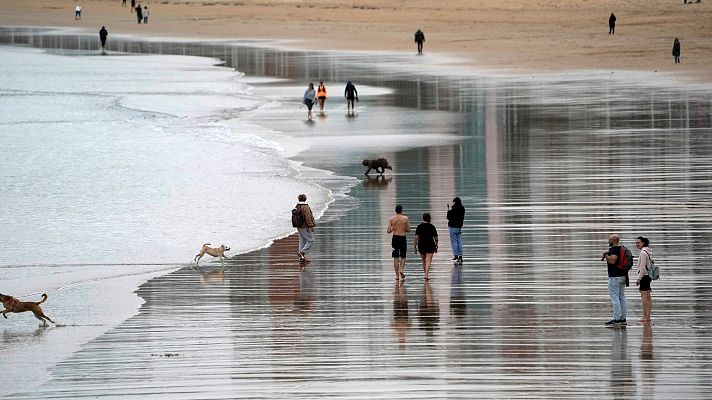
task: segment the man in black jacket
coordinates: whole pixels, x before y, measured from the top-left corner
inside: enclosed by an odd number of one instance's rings
[[[419,29],[418,29],[415,34],[415,41],[417,44],[417,48],[419,56],[420,55],[422,55],[423,44],[425,40],[424,33]]]
[[[465,209],[459,197],[455,197],[453,200],[453,204],[452,208],[448,203],[448,208],[447,215],[451,246],[453,255],[453,261],[462,262],[462,254],[463,256],[461,233],[464,221]]]
[[[102,54],[105,53],[106,42],[108,34],[108,32],[105,27],[106,26],[102,26],[101,30],[99,32],[100,40],[101,44]]]

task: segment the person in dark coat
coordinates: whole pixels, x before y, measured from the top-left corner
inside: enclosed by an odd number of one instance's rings
[[[99,32],[100,39],[101,45],[102,53],[105,53],[106,42],[108,34],[108,32],[105,27],[103,25]]]
[[[348,81],[345,88],[345,97],[347,100],[347,111],[353,111],[354,109],[354,100],[359,102],[358,97],[358,93],[355,87],[351,81]]]
[[[609,19],[609,34],[614,34],[615,32],[616,17],[613,12],[610,16]]]
[[[418,29],[415,34],[415,41],[417,44],[417,48],[419,56],[420,55],[422,55],[423,44],[425,40],[424,33],[419,29]]]
[[[450,237],[451,247],[453,255],[453,261],[462,262],[462,257],[463,255],[461,234],[464,220],[465,210],[459,197],[454,197],[452,207],[448,204],[447,218]]]
[[[675,38],[674,43],[672,49],[672,54],[675,60],[675,63],[680,63],[680,59],[681,47],[680,42],[678,38]]]
[[[143,19],[143,16],[142,9],[140,4],[138,4],[135,9],[136,11],[136,15],[138,23],[139,25],[142,21]]]

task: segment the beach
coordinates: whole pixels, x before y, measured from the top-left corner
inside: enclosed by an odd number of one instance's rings
[[[199,187],[211,209],[248,211],[258,222],[243,221],[241,213],[186,225],[205,208],[186,200],[170,203],[175,220],[157,234],[150,230],[124,247],[121,235],[112,239],[109,222],[97,223],[104,247],[74,256],[75,242],[57,240],[52,250],[28,258],[9,244],[3,251],[3,286],[29,295],[54,285],[44,309],[65,326],[38,329],[31,315],[10,315],[3,328],[3,353],[9,354],[2,395],[14,398],[146,397],[151,398],[640,398],[705,398],[709,390],[709,305],[712,276],[705,265],[710,256],[710,134],[712,130],[712,96],[703,86],[684,87],[645,74],[567,73],[515,78],[432,68],[424,58],[401,54],[297,51],[257,41],[251,43],[116,39],[109,57],[96,57],[96,38],[40,29],[4,29],[1,43],[52,49],[46,54],[33,49],[2,47],[25,63],[32,57],[52,57],[51,67],[64,78],[73,71],[137,62],[173,70],[133,87],[120,87],[129,78],[90,77],[91,99],[116,96],[104,118],[124,118],[117,113],[145,109],[139,121],[149,121],[139,136],[117,123],[106,137],[145,152],[138,188],[160,181],[175,199],[192,199],[183,181],[220,173],[224,188]],[[616,232],[638,257],[632,241],[638,235],[648,235],[663,278],[653,283],[653,324],[636,324],[641,304],[635,286],[627,289],[629,326],[610,329],[602,324],[611,318],[605,267],[599,260],[609,234]],[[402,204],[414,227],[428,211],[441,236],[429,283],[425,281],[410,237],[405,281],[395,282],[386,223],[396,204]],[[293,235],[263,246],[283,233],[261,220],[281,221],[289,234],[289,212],[301,190],[320,212],[311,264],[301,268]],[[56,131],[66,123],[20,109],[3,115],[3,138],[13,131],[31,155],[44,149],[18,132]],[[452,264],[445,213],[454,196],[461,197],[466,208],[463,265]],[[236,249],[225,269],[205,259],[199,268],[189,263],[206,236],[220,236]],[[324,79],[331,94],[324,112],[309,121],[299,103],[307,80]],[[67,97],[66,87],[11,88],[4,82],[1,94],[6,107],[25,97]],[[22,165],[16,152],[2,160],[8,188],[28,190],[22,174],[5,172]],[[363,175],[362,159],[385,157],[395,168],[381,177]],[[340,92],[346,79],[355,81],[361,97],[354,114],[348,114]],[[106,201],[139,201],[160,211],[163,195],[133,197],[115,189]],[[1,203],[16,216],[45,210],[19,207],[23,199]],[[41,346],[53,356],[27,364],[27,354]],[[21,217],[4,224],[8,236],[23,234]],[[86,163],[100,166],[124,155],[120,150]],[[260,189],[269,202],[238,201]],[[204,146],[200,163],[187,162],[194,146]],[[259,160],[243,174],[234,160]],[[111,321],[97,316],[103,309],[121,311]],[[55,276],[64,268],[75,274],[61,282]],[[69,179],[78,171],[69,167],[56,175]],[[103,181],[123,188],[123,181],[108,175]],[[137,228],[118,217],[118,225],[133,232]],[[59,219],[65,237],[77,234]],[[166,248],[157,254],[146,247],[153,243]],[[182,112],[166,116],[167,105]],[[54,147],[65,145],[60,134]],[[90,210],[103,210],[88,200]]]
[[[76,0],[36,1],[7,0],[0,18],[0,25],[69,27],[95,33],[105,24],[111,35],[119,34],[143,37],[168,37],[241,40],[258,39],[276,40],[295,48],[334,50],[396,51],[415,54],[414,34],[417,28],[425,32],[425,56],[433,58],[448,55],[459,56],[458,63],[495,70],[534,73],[575,70],[636,71],[671,73],[684,79],[711,82],[712,46],[708,39],[712,34],[712,4],[705,2],[694,4],[665,0],[618,2],[612,0],[596,1],[561,0],[517,0],[504,2],[444,0],[435,4],[425,1],[402,3],[374,0],[358,2],[316,0],[307,4],[284,0],[243,0],[239,1],[199,0],[149,2],[150,18],[148,25],[137,24],[134,15],[117,0],[91,0],[81,3],[83,10],[81,22],[73,19]],[[682,63],[676,66],[670,53],[675,36],[682,41]],[[615,35],[608,35],[608,18],[612,12],[618,17]]]

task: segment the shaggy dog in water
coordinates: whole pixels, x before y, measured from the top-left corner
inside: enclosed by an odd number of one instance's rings
[[[214,257],[218,257],[220,260],[222,266],[223,263],[223,258],[225,257],[224,253],[230,250],[230,248],[224,245],[224,244],[217,248],[208,246],[212,243],[205,243],[202,247],[199,253],[195,256],[194,260],[198,266],[199,261],[206,253]]]
[[[381,158],[373,160],[363,160],[362,164],[368,167],[367,172],[366,170],[365,175],[368,175],[372,169],[375,169],[379,174],[383,174],[386,168],[392,170],[392,168],[388,162],[385,158]]]
[[[44,326],[48,325],[46,321],[54,323],[50,318],[45,315],[39,305],[48,299],[46,294],[42,294],[42,300],[38,302],[24,302],[18,300],[12,296],[0,294],[0,302],[2,302],[4,309],[2,312],[3,317],[7,320],[7,312],[18,313],[29,311],[32,311],[36,318],[42,322]]]

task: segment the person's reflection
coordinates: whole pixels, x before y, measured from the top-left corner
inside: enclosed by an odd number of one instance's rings
[[[229,282],[226,278],[224,267],[220,267],[218,270],[212,271],[207,270],[206,267],[193,266],[192,269],[195,270],[198,275],[200,281],[203,286],[218,285],[223,285]]]
[[[402,349],[405,345],[408,333],[411,326],[411,322],[409,317],[408,296],[404,281],[397,281],[394,288],[393,311],[393,325],[394,333]]]
[[[451,277],[450,307],[450,314],[459,319],[465,316],[467,312],[467,305],[465,299],[463,279],[463,269],[462,265],[454,265]]]
[[[427,336],[432,336],[435,329],[438,329],[438,326],[440,315],[439,305],[433,294],[429,283],[426,281],[423,286],[423,295],[418,308],[419,327],[425,331]]]
[[[627,332],[625,327],[612,329],[613,335],[611,349],[611,371],[610,390],[613,398],[629,398],[635,393],[635,382],[632,375],[632,365],[627,350]]]
[[[294,304],[297,311],[304,312],[309,312],[314,310],[314,301],[313,278],[312,273],[308,271],[303,271],[299,273],[298,283],[299,281],[298,289],[294,296]]]
[[[642,385],[642,398],[654,398],[655,376],[655,371],[653,351],[653,337],[652,322],[648,322],[643,325],[643,334],[641,348],[641,361],[642,379],[640,380]]]
[[[393,178],[391,177],[387,178],[383,175],[379,175],[372,177],[366,174],[366,178],[363,182],[363,186],[368,189],[369,188],[383,189],[387,187],[387,186]]]

